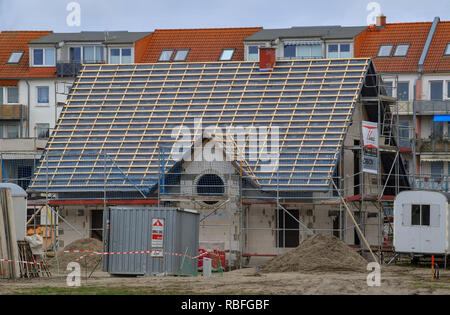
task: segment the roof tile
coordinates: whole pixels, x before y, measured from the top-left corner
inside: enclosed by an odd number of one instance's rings
[[[0,78],[3,79],[36,78],[49,77],[55,77],[55,67],[33,68],[29,68],[29,50],[28,43],[32,40],[42,37],[51,33],[51,31],[2,31],[0,34]],[[18,64],[7,64],[9,57],[13,51],[23,51],[24,53]]]
[[[372,57],[378,72],[418,72],[418,64],[427,38],[432,24],[431,22],[421,22],[419,23],[395,23],[387,24],[386,28],[382,29],[373,27],[370,27],[355,38],[354,50],[355,57]],[[395,44],[392,54],[398,44],[406,44],[410,43],[410,47],[406,57],[377,57],[380,45],[385,44]]]
[[[445,50],[449,42],[450,44],[450,21],[444,21],[439,23],[436,30],[429,50],[423,68],[423,72],[435,72],[450,71],[450,56],[444,56]]]
[[[244,60],[244,39],[262,29],[261,27],[254,27],[252,28],[222,28],[200,29],[184,29],[162,30],[155,30],[151,37],[147,50],[142,56],[141,60],[136,60],[136,62],[149,63],[157,62],[163,49],[176,49],[189,48],[190,50],[186,62],[209,62],[218,61],[223,49],[228,48],[236,48],[232,61],[240,61]]]

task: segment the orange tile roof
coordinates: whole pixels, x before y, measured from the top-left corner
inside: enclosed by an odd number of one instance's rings
[[[370,27],[355,38],[354,47],[354,51],[355,57],[372,57],[374,61],[377,72],[418,72],[418,64],[427,38],[432,24],[431,22],[421,22],[419,23],[395,23],[387,24],[386,28],[382,29]],[[385,44],[394,44],[392,55],[395,50],[397,44],[406,44],[410,44],[409,50],[406,57],[377,57],[380,45]]]
[[[29,50],[28,43],[33,40],[52,33],[51,31],[2,31],[0,34],[0,79],[6,79],[35,78],[54,77],[56,76],[55,67],[31,68],[29,66]],[[12,52],[15,51],[23,51],[24,53],[18,64],[6,64]]]
[[[450,56],[444,56],[445,50],[449,42],[450,44],[450,21],[439,22],[436,30],[429,50],[423,68],[423,72],[431,72],[450,71]]]
[[[152,35],[147,50],[140,59],[135,62],[150,63],[157,62],[163,49],[176,49],[189,48],[190,50],[186,60],[188,62],[201,62],[218,61],[223,49],[228,48],[236,48],[232,61],[240,61],[244,60],[244,39],[262,29],[261,27],[253,27],[251,28],[221,28],[199,29],[183,29],[161,30],[155,30]]]

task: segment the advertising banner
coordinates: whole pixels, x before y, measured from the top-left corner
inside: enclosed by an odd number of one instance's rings
[[[377,123],[362,121],[363,143],[363,151],[362,155],[363,163],[363,172],[374,174],[377,174],[378,170],[378,154],[379,144],[378,127]]]

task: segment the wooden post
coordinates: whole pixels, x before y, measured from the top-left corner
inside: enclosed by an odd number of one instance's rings
[[[379,263],[370,246],[370,245],[361,230],[349,208],[345,200],[342,196],[336,185],[332,179],[331,180],[331,181],[339,195],[350,217],[355,225],[355,226],[360,234],[365,244],[369,250],[371,254],[374,261],[375,262]]]

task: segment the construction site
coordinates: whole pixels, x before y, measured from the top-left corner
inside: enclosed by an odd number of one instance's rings
[[[368,262],[391,266],[403,258],[393,247],[393,211],[395,197],[401,192],[413,189],[415,179],[406,173],[404,162],[415,149],[400,147],[401,142],[416,143],[401,137],[396,99],[386,95],[386,90],[370,59],[304,60],[272,63],[268,72],[255,62],[226,63],[118,65],[85,66],[78,77],[40,161],[28,191],[32,196],[27,202],[26,232],[30,245],[30,236],[40,235],[42,248],[36,265],[2,263],[2,275],[8,278],[38,278],[46,283],[66,272],[66,265],[73,261],[84,265],[87,283],[105,284],[109,281],[97,275],[101,270],[118,275],[136,275],[196,276],[207,259],[223,278],[216,278],[220,283],[243,268],[249,275],[291,272],[355,273],[364,279]],[[32,256],[21,248],[9,260],[30,261]],[[169,239],[180,230],[189,230],[181,239],[193,239],[182,245]],[[368,148],[364,128],[367,124],[375,132],[369,135],[374,146]],[[11,241],[11,229],[5,224],[6,240]],[[250,293],[268,293],[262,289],[251,288]],[[161,219],[160,230],[149,224]],[[179,278],[186,285],[190,280]],[[442,259],[446,267],[446,253]]]
[[[442,80],[447,59],[437,60],[450,54],[450,44],[442,46],[449,22],[403,23],[387,24],[385,15],[378,15],[375,24],[364,27],[319,26],[282,29],[244,28],[176,30],[156,30],[152,32],[84,32],[71,34],[47,32],[0,32],[0,43],[16,43],[6,64],[12,68],[24,61],[29,72],[20,81],[0,68],[0,294],[389,294],[446,294],[450,293],[449,244],[450,162],[448,144],[450,129],[450,80]],[[417,42],[407,44],[403,42],[411,27],[417,34]],[[54,118],[54,123],[44,123],[46,116]],[[225,34],[221,40],[210,34]],[[393,44],[384,44],[387,37]]]

